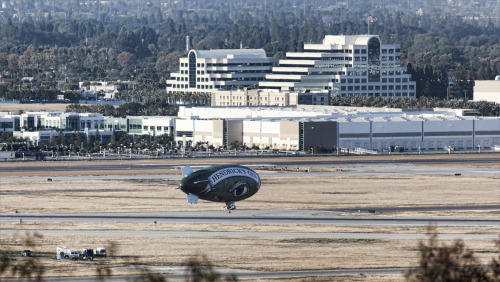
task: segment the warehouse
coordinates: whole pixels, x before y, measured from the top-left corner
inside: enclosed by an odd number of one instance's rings
[[[500,144],[500,117],[483,117],[463,116],[461,110],[439,109],[422,111],[416,110],[334,107],[309,107],[303,106],[297,108],[263,107],[201,107],[196,108],[180,107],[175,126],[175,141],[184,145],[201,143],[218,147],[230,147],[238,144],[253,147],[286,150],[305,150],[316,148],[328,150],[341,149],[352,150],[361,149],[377,151],[387,151],[397,147],[403,150],[415,152],[425,150],[462,150],[489,149]]]

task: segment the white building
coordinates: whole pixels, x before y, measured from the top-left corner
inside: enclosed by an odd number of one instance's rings
[[[79,82],[80,94],[84,96],[95,96],[99,94],[105,99],[112,100],[114,99],[116,94],[120,91],[120,86],[117,84],[112,82],[102,81],[92,81],[90,82]],[[91,85],[83,86],[88,83]]]
[[[477,102],[478,101],[483,101],[492,102],[500,104],[500,74],[493,80],[477,80],[475,81],[473,97],[473,101]]]
[[[250,147],[296,150],[306,150],[312,147],[320,147],[328,149],[342,148],[353,151],[357,148],[381,151],[386,151],[397,146],[411,152],[443,150],[450,148],[465,150],[489,149],[500,144],[500,117],[482,117],[462,116],[460,110],[438,109],[430,111],[416,111],[397,109],[302,106],[297,108],[261,107],[180,107],[176,124],[175,142],[186,145],[200,142],[216,146],[229,146],[235,142]]]
[[[289,91],[283,91],[272,89],[248,89],[221,90],[215,90],[211,91],[211,106],[284,106],[296,106],[300,104],[309,105],[329,105],[330,101],[330,93],[327,91],[299,92]]]
[[[163,116],[127,116],[128,123],[129,127],[128,133],[138,135],[151,135],[153,136],[166,134],[171,135],[173,131],[175,117]]]
[[[399,98],[404,97],[415,98],[416,83],[411,80],[411,75],[407,73],[407,68],[400,65],[400,44],[382,44],[378,35],[327,35],[321,44],[304,44],[304,52],[286,52],[286,59],[281,59],[278,67],[273,67],[272,74],[266,74],[266,81],[258,83],[260,88],[270,88],[294,91],[319,90],[328,90],[331,94],[350,95],[360,95],[379,96],[387,98]]]
[[[180,58],[180,72],[171,74],[171,79],[167,80],[167,93],[207,93],[214,89],[228,89],[253,85],[257,86],[259,82],[264,80],[266,73],[270,73],[274,62],[273,58],[266,57],[266,52],[262,49],[223,49],[206,51],[198,50],[189,50],[188,57]]]
[[[174,121],[177,117],[159,116],[129,116],[125,118],[108,116],[94,113],[68,113],[46,112],[29,112],[19,115],[13,115],[9,113],[0,113],[0,134],[3,132],[13,132],[14,136],[25,138],[29,141],[31,145],[48,144],[52,136],[57,137],[62,131],[67,140],[73,134],[79,134],[85,137],[99,135],[102,143],[105,144],[109,143],[114,132],[135,134],[140,135],[153,135],[153,136],[166,134],[171,135],[174,131]]]

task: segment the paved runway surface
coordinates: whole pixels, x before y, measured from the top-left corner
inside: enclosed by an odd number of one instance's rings
[[[260,165],[293,167],[298,166],[319,166],[323,165],[336,166],[361,164],[366,165],[378,165],[382,164],[386,165],[395,164],[440,164],[463,163],[500,163],[500,155],[492,157],[485,157],[481,155],[477,155],[477,157],[471,158],[460,157],[450,158],[446,155],[438,156],[434,158],[421,158],[417,155],[409,158],[401,158],[397,155],[389,159],[382,158],[354,159],[350,160],[340,159],[336,160],[331,158],[323,160],[320,158],[314,161],[299,157],[292,159],[288,158],[280,160],[280,158],[262,158],[258,160],[249,161],[244,158],[227,159],[232,163],[250,166]],[[136,170],[159,169],[168,169],[177,168],[186,164],[180,163],[173,163],[176,159],[165,159],[165,163],[143,163],[129,162],[125,160],[121,162],[114,161],[107,164],[100,164],[92,165],[90,169],[99,170],[118,170],[127,169]],[[76,164],[68,165],[60,161],[60,165],[40,166],[18,166],[14,163],[10,166],[0,168],[0,172],[43,171],[80,171],[89,169],[89,165],[82,165]],[[204,158],[200,159],[193,159],[193,162],[199,163],[199,165],[212,165],[221,163],[211,163]],[[142,160],[146,162],[149,160]]]
[[[418,233],[400,233],[396,234],[382,233],[334,233],[330,232],[326,233],[294,232],[229,232],[219,231],[215,232],[211,231],[139,231],[117,230],[93,230],[89,231],[85,230],[49,230],[37,229],[36,232],[44,236],[86,236],[113,237],[117,236],[124,237],[140,237],[199,238],[250,238],[273,239],[319,239],[360,240],[424,240],[429,238],[428,234]],[[445,240],[470,239],[481,239],[493,240],[498,239],[498,234],[439,234],[437,238]],[[5,235],[12,235],[26,232],[27,230],[0,230],[0,234]]]
[[[4,222],[19,222],[22,218],[22,222],[98,222],[137,223],[151,223],[155,221],[162,224],[166,223],[189,224],[273,224],[277,225],[296,224],[314,224],[348,226],[426,226],[431,223],[440,226],[500,226],[500,218],[468,218],[446,217],[397,217],[375,216],[341,216],[339,212],[315,210],[237,210],[231,213],[220,211],[174,212],[134,213],[99,213],[77,214],[24,214],[4,213],[0,214],[0,220]]]
[[[357,276],[361,279],[365,279],[365,275],[396,275],[401,276],[408,270],[405,268],[384,268],[342,269],[323,270],[301,271],[275,271],[271,272],[267,271],[254,271],[234,269],[213,268],[224,277],[230,274],[235,274],[240,280],[255,279],[291,278],[296,277],[332,276],[352,275]],[[185,269],[182,267],[148,267],[148,270],[162,272],[165,279],[169,281],[185,281]],[[91,282],[98,281],[97,277],[51,277],[49,278],[45,278],[46,281],[68,281]],[[112,281],[119,282],[132,281],[139,276],[131,275],[124,276],[122,275],[106,277],[104,281]],[[26,281],[21,279],[6,279],[3,281]]]

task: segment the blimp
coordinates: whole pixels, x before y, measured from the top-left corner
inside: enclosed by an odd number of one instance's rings
[[[220,165],[212,166],[193,171],[190,166],[185,166],[181,168],[183,176],[179,184],[180,190],[187,194],[188,203],[196,204],[199,199],[215,202],[225,202],[226,206],[222,209],[232,210],[236,209],[235,202],[247,199],[255,194],[259,191],[261,184],[260,176],[250,168],[242,166],[228,164],[230,165]]]

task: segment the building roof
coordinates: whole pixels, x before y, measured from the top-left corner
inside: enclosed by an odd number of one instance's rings
[[[213,49],[211,50],[192,50],[189,52],[195,52],[198,59],[199,58],[217,59],[232,58],[267,58],[264,50],[262,49]]]
[[[324,39],[323,40],[323,44],[336,45],[367,45],[369,40],[374,37],[377,38],[379,37],[376,35],[326,35]]]

